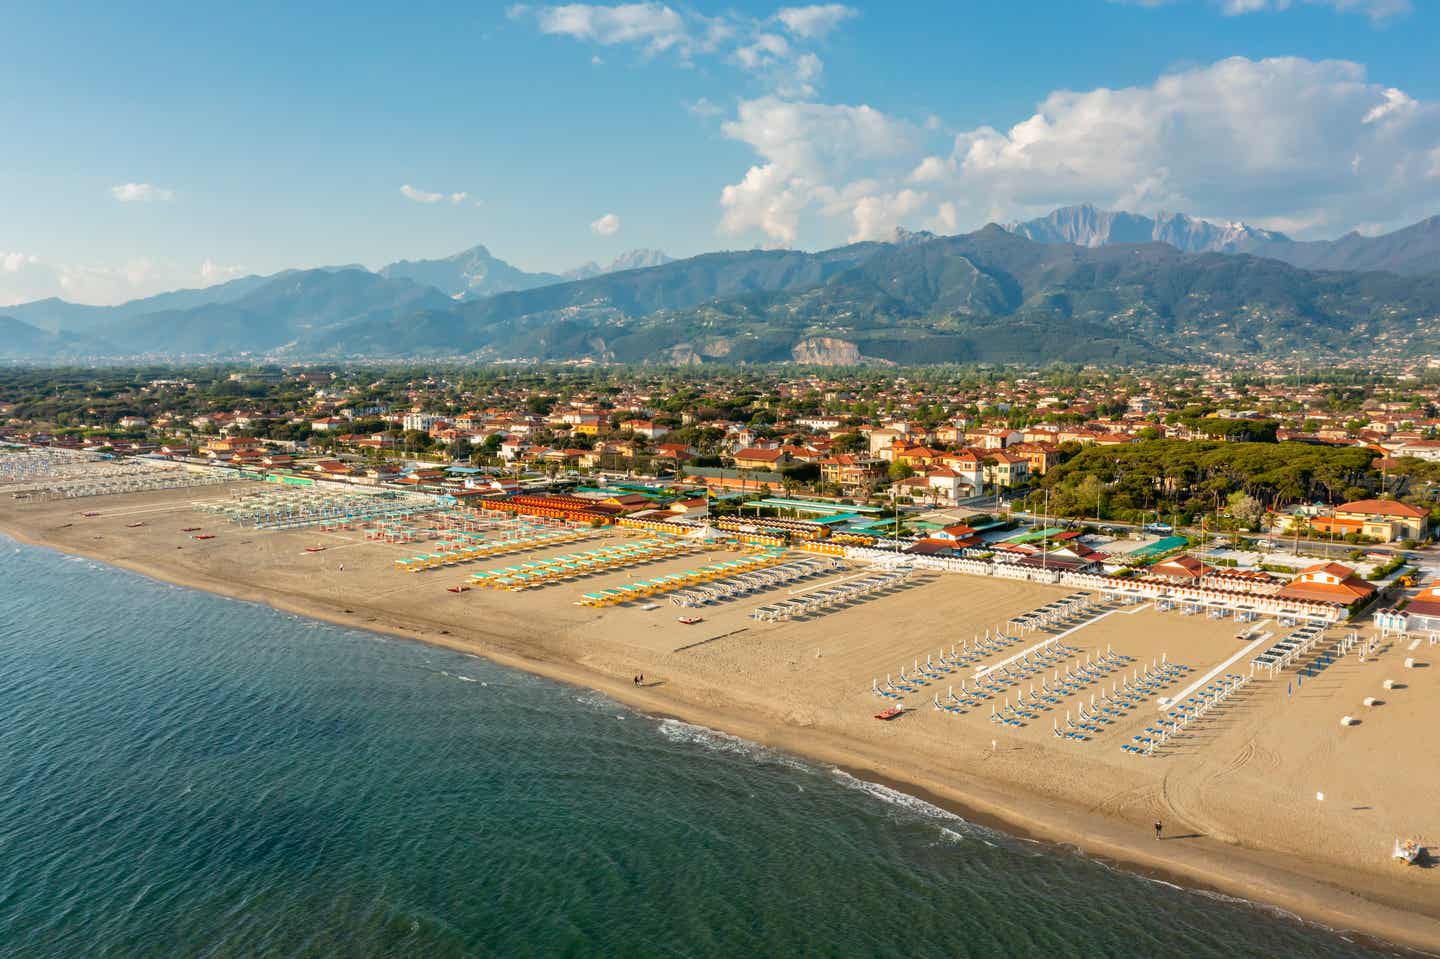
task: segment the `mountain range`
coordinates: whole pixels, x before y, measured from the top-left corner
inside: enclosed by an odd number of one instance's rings
[[[1063,207],[1042,218],[1006,225],[1007,230],[1041,243],[1066,243],[1088,247],[1132,243],[1161,242],[1191,253],[1209,252],[1253,255],[1278,260],[1310,270],[1387,271],[1409,276],[1440,271],[1440,216],[1435,216],[1398,231],[1372,238],[1353,232],[1333,241],[1297,241],[1281,233],[1238,222],[1215,223],[1183,214],[1161,213],[1152,218],[1130,212],[1101,210],[1089,205]]]
[[[178,291],[114,307],[84,307],[53,300],[0,309],[0,357],[27,360],[268,356],[275,359],[456,357],[479,361],[508,360],[727,363],[1133,362],[1303,356],[1311,360],[1440,351],[1440,272],[1425,273],[1425,244],[1440,234],[1440,217],[1383,238],[1346,237],[1329,244],[1303,243],[1241,224],[1219,225],[1181,215],[1152,218],[1072,206],[1039,220],[950,237],[901,232],[890,242],[864,242],[826,251],[758,250],[713,253],[676,261],[652,251],[636,251],[603,268],[589,265],[566,276],[524,272],[477,246],[447,259],[398,262],[376,272],[345,266],[242,278],[204,290]],[[1312,268],[1239,249],[1246,244],[1312,258],[1312,262],[1402,263],[1406,271]]]

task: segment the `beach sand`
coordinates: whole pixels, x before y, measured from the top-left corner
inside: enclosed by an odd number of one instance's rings
[[[1440,647],[1392,647],[1364,664],[1349,655],[1297,688],[1294,672],[1258,679],[1156,758],[1133,758],[1118,748],[1160,715],[1147,703],[1085,742],[1056,739],[1050,727],[1099,687],[1092,687],[1020,729],[992,724],[988,706],[960,716],[931,709],[930,695],[945,693],[948,678],[907,699],[913,710],[890,724],[872,718],[885,704],[870,685],[1073,590],[956,574],[934,574],[806,621],[766,624],[749,617],[754,608],[861,569],[694,611],[704,621],[687,627],[664,595],[652,611],[637,604],[596,610],[575,604],[583,593],[739,556],[734,551],[706,551],[519,593],[447,590],[477,571],[641,537],[630,530],[597,531],[584,543],[418,573],[398,572],[393,561],[425,549],[368,542],[356,531],[257,531],[234,526],[190,504],[231,497],[225,486],[35,503],[0,502],[0,528],[21,540],[101,560],[160,579],[339,623],[441,644],[609,694],[620,701],[808,757],[919,795],[970,818],[1184,884],[1275,906],[1325,925],[1440,952],[1440,868],[1405,867],[1389,859],[1394,837],[1420,836],[1440,850]],[[1149,606],[1118,611],[1066,638],[1088,652],[1114,648],[1137,668],[1161,657],[1193,667],[1196,679],[1238,650],[1237,624],[1158,611]],[[985,661],[994,663],[1047,637],[1033,634]],[[1164,821],[1166,840],[1155,842],[1151,822]],[[198,540],[184,528],[198,526],[214,539]],[[1425,668],[1403,669],[1405,656],[1417,657]],[[1346,713],[1362,721],[1349,729],[1338,724]],[[1367,695],[1385,701],[1372,709],[1360,704]]]

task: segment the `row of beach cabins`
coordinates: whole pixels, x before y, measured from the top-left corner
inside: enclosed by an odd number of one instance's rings
[[[1275,595],[1280,585],[1243,582],[1217,574],[1224,585],[1189,586],[1158,578],[1113,577],[1098,573],[1038,568],[994,559],[947,557],[905,556],[876,548],[846,547],[846,559],[883,566],[905,564],[915,569],[1022,580],[1045,584],[1066,586],[1101,593],[1123,604],[1155,601],[1166,608],[1207,613],[1249,621],[1265,616],[1328,624],[1341,621],[1347,614],[1343,607],[1317,601]],[[1227,579],[1235,582],[1236,588],[1230,588]]]

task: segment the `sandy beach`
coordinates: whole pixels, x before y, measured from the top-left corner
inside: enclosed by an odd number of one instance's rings
[[[970,818],[1180,883],[1274,906],[1334,928],[1440,953],[1440,868],[1407,868],[1389,859],[1394,837],[1420,836],[1440,848],[1440,668],[1436,647],[1394,645],[1362,663],[1351,654],[1297,687],[1294,673],[1258,678],[1155,758],[1135,758],[1119,749],[1159,715],[1151,704],[1128,712],[1082,742],[1056,738],[1051,729],[1106,683],[1081,691],[1022,727],[999,726],[989,720],[989,706],[959,715],[931,708],[930,696],[946,694],[944,679],[905,700],[911,711],[892,723],[872,718],[885,704],[870,687],[1073,590],[954,574],[932,574],[810,619],[764,624],[749,615],[759,605],[863,571],[857,568],[698,610],[704,621],[684,626],[666,598],[599,609],[575,605],[583,593],[741,556],[730,550],[704,551],[517,593],[480,589],[450,592],[471,573],[516,562],[510,557],[413,573],[398,572],[393,563],[417,548],[368,542],[359,531],[262,531],[231,525],[191,504],[231,497],[226,486],[67,500],[0,503],[0,529],[22,541],[86,556],[167,581],[338,623],[453,647],[559,680],[597,689],[640,710],[675,717],[808,757],[911,792]],[[1055,670],[1106,652],[1128,658],[1110,681],[1162,659],[1192,670],[1159,695],[1177,693],[1239,651],[1236,624],[1146,607],[1121,608],[1065,638],[1078,652]],[[638,532],[612,529],[522,559],[641,539]],[[1033,634],[975,664],[992,665],[1047,638]],[[1165,839],[1156,842],[1151,823],[1163,821]],[[1346,729],[1338,721],[1347,713],[1362,721]],[[1406,656],[1419,658],[1423,668],[1403,669]]]

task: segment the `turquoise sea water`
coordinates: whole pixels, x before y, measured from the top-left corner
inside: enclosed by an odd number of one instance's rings
[[[500,668],[476,658],[326,625],[182,589],[0,538],[0,957],[201,956],[582,956],[1335,957],[1385,954],[1271,913],[1117,872],[1072,854],[1000,836],[896,793],[702,729],[639,715],[599,696]]]

